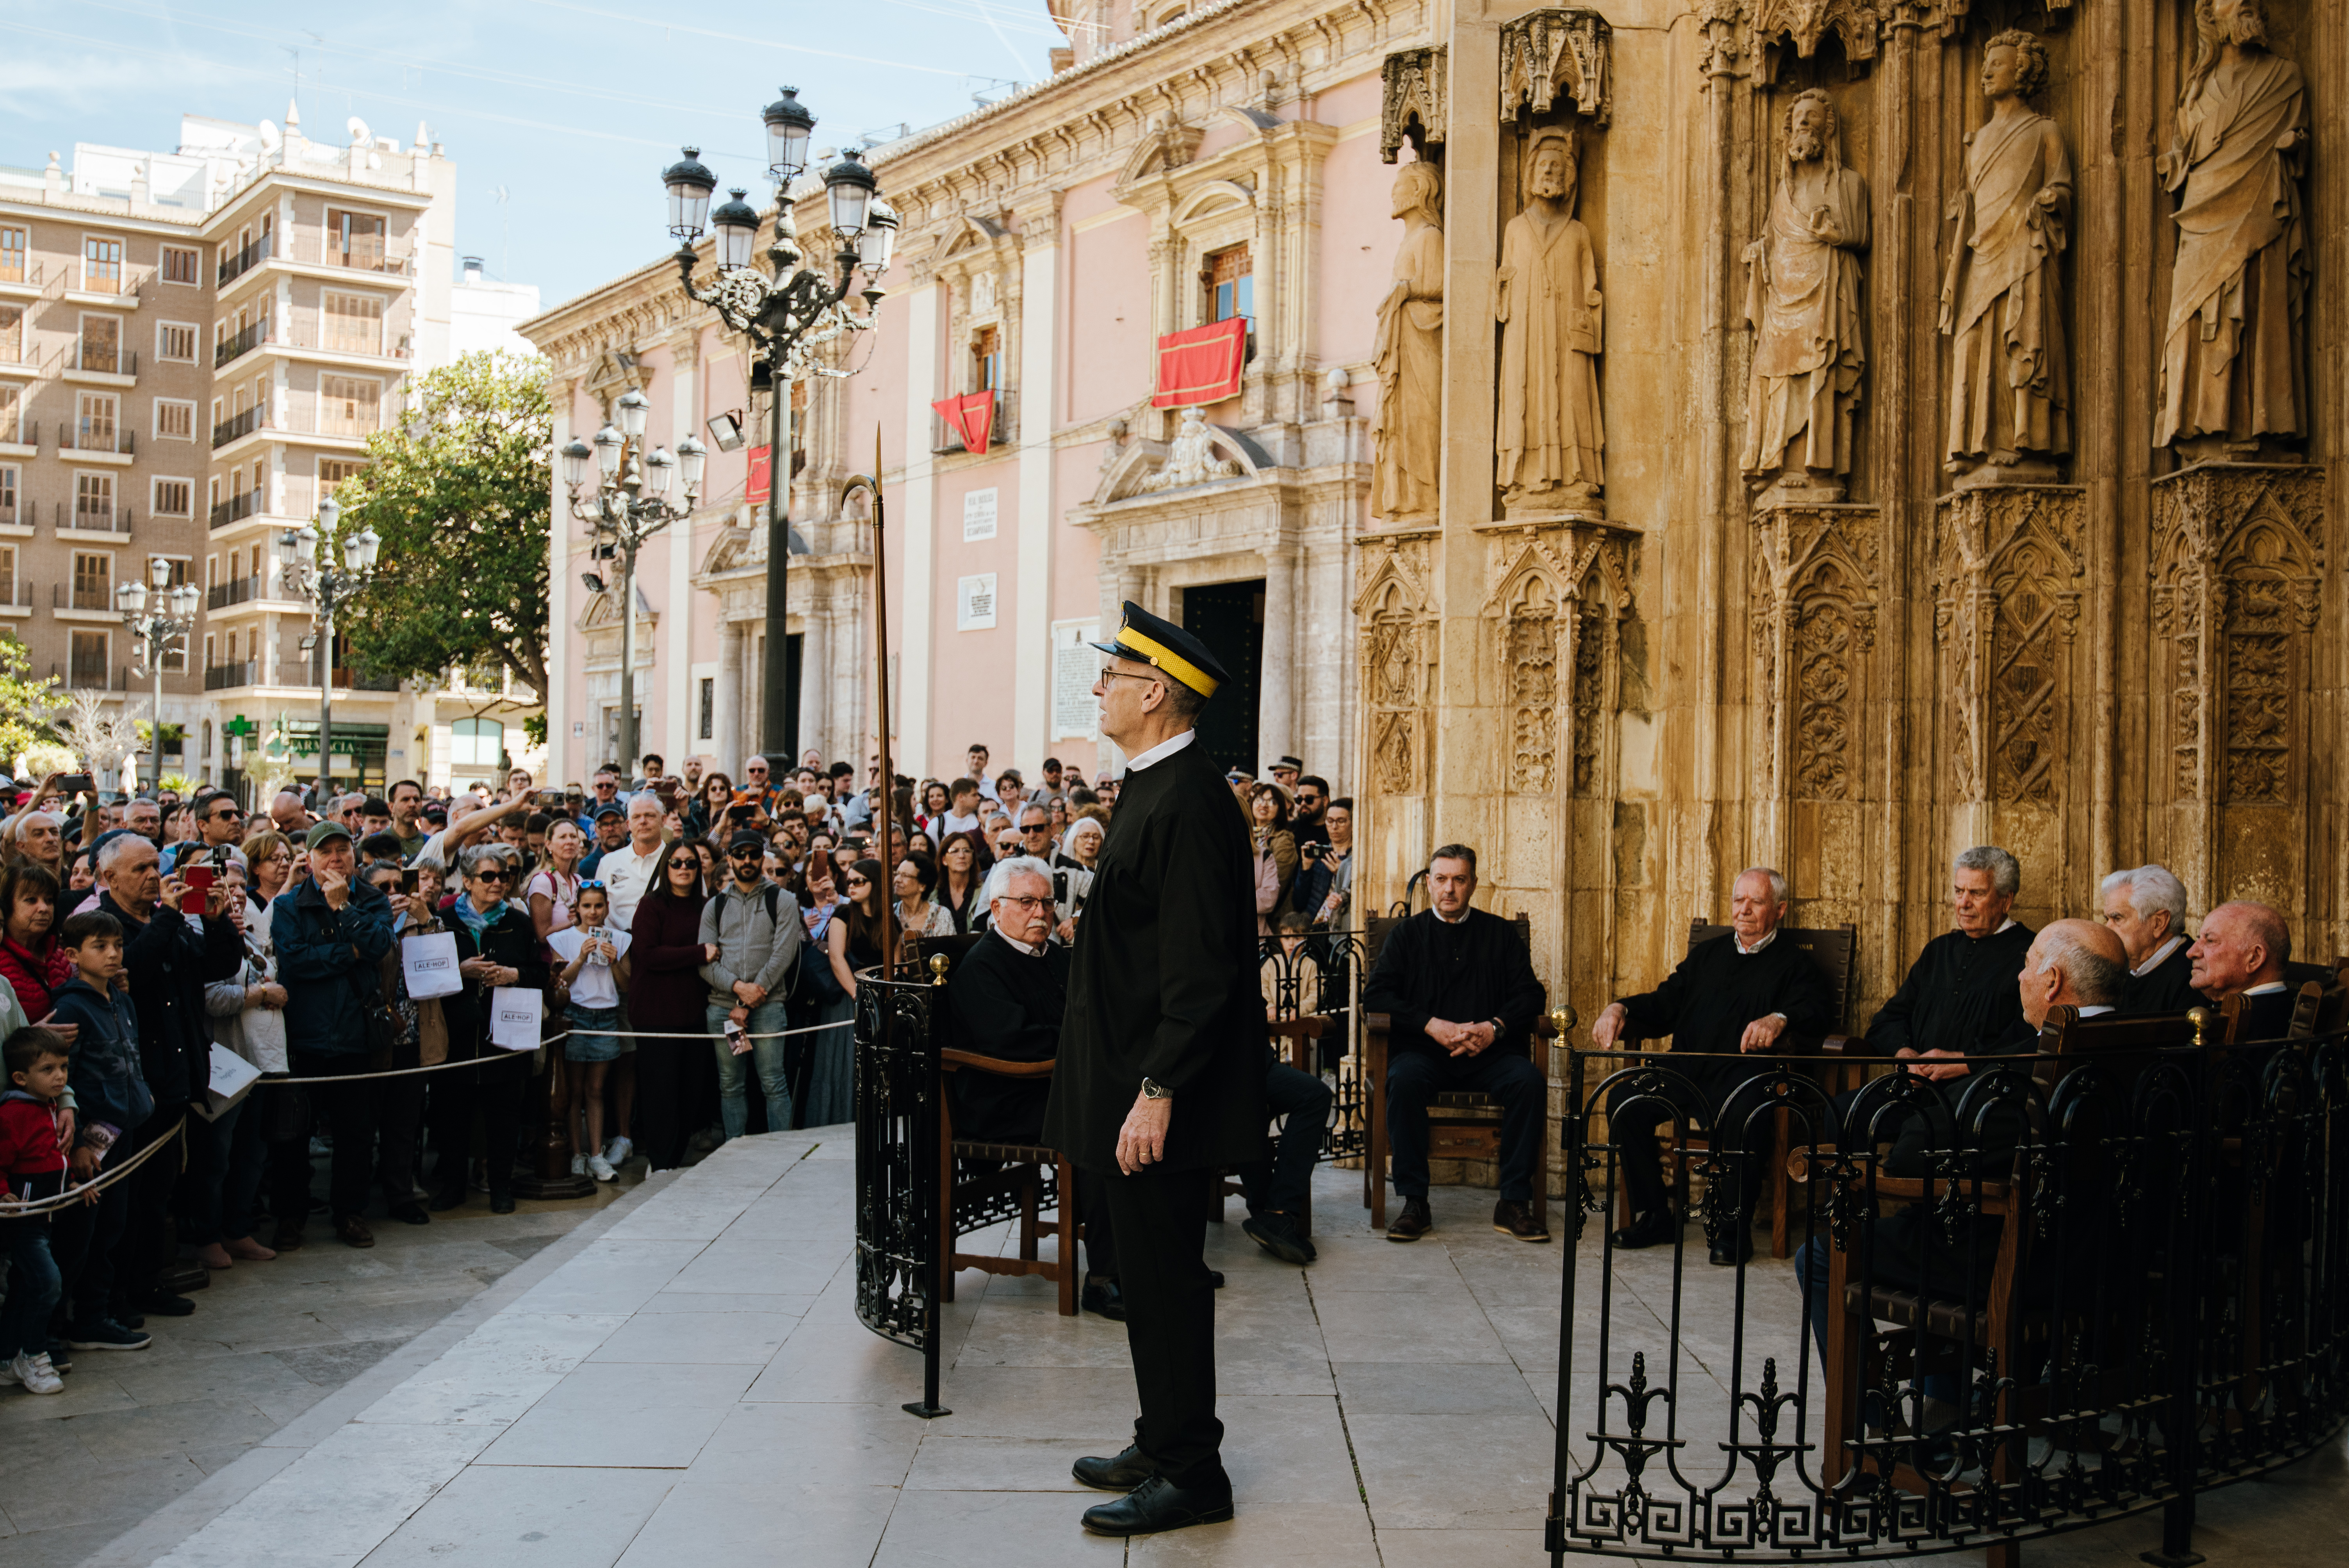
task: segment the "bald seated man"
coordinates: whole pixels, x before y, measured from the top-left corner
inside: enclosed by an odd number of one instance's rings
[[[2276,1040],[2288,1035],[2294,998],[2286,975],[2291,954],[2291,934],[2282,913],[2264,903],[2244,900],[2221,904],[2209,913],[2189,952],[2192,986],[2218,1006],[2230,996],[2241,995],[2243,1011],[2233,1036],[2240,1042]]]

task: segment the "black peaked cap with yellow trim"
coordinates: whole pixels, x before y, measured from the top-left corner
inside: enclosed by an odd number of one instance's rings
[[[1227,672],[1204,643],[1193,634],[1129,601],[1123,603],[1122,624],[1114,639],[1091,645],[1103,653],[1149,665],[1203,697],[1212,697],[1218,686],[1229,678]]]

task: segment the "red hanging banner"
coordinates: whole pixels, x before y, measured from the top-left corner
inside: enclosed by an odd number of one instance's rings
[[[966,449],[975,455],[984,455],[988,450],[995,396],[991,389],[934,401],[932,408],[952,429],[961,436]]]
[[[746,484],[746,500],[761,504],[768,500],[771,470],[771,446],[750,448],[748,452],[748,475]]]
[[[1154,407],[1180,407],[1215,403],[1239,394],[1250,320],[1245,316],[1235,316],[1157,338],[1158,389],[1151,401]]]

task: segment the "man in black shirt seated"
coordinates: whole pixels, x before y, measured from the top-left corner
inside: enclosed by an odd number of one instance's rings
[[[2104,922],[2123,944],[2129,966],[2123,1009],[2131,1014],[2161,1015],[2182,1013],[2205,1001],[2191,988],[2189,948],[2194,937],[2186,931],[2187,894],[2179,879],[2158,863],[2112,872],[2100,882]]]
[[[2200,932],[2190,948],[2191,985],[2215,1007],[2232,995],[2243,996],[2242,1013],[2234,1035],[2237,1043],[2280,1040],[2288,1035],[2295,997],[2286,976],[2292,949],[2289,928],[2280,912],[2257,901],[2235,901],[2217,906],[2205,916]]]
[[[1732,934],[1700,943],[1657,990],[1612,1002],[1592,1024],[1591,1038],[1598,1049],[1616,1049],[1621,1042],[1671,1036],[1674,1051],[1661,1063],[1689,1082],[1694,1099],[1676,1084],[1663,1095],[1613,1092],[1609,1102],[1610,1138],[1619,1149],[1632,1218],[1613,1238],[1618,1247],[1640,1248],[1671,1241],[1679,1233],[1662,1178],[1656,1129],[1667,1120],[1699,1121],[1715,1130],[1720,1151],[1734,1154],[1742,1148],[1745,1124],[1763,1105],[1761,1091],[1740,1093],[1740,1086],[1754,1083],[1764,1064],[1723,1058],[1772,1051],[1789,1029],[1798,1036],[1821,1036],[1837,1024],[1828,979],[1811,956],[1777,935],[1787,908],[1785,880],[1777,871],[1755,866],[1738,874],[1732,890]],[[1741,1158],[1733,1222],[1710,1250],[1710,1262],[1729,1266],[1751,1256],[1750,1218],[1759,1186],[1761,1150]]]
[[[947,984],[956,1046],[975,1054],[1014,1061],[1052,1061],[1057,1056],[1071,966],[1071,949],[1050,940],[1054,910],[1051,876],[1042,861],[1023,857],[1003,861],[989,875],[990,931],[964,955]],[[954,1133],[957,1140],[1017,1144],[1040,1143],[1050,1077],[1009,1078],[965,1068],[948,1076]],[[1123,1317],[1112,1230],[1097,1183],[1079,1176],[1079,1207],[1086,1230],[1083,1306],[1114,1319]]]
[[[1390,1241],[1413,1242],[1433,1227],[1429,1205],[1429,1107],[1441,1091],[1490,1094],[1503,1102],[1499,1197],[1492,1220],[1495,1229],[1524,1242],[1547,1242],[1549,1233],[1535,1217],[1530,1197],[1540,1171],[1547,1079],[1526,1053],[1547,995],[1512,923],[1470,906],[1475,885],[1475,851],[1464,844],[1448,844],[1433,852],[1426,877],[1433,906],[1394,927],[1362,989],[1363,1007],[1391,1016],[1389,1068],[1384,1090],[1394,1192],[1404,1201],[1387,1233]]]
[[[1902,1059],[1963,1056],[2006,1034],[2022,1016],[2016,981],[2035,933],[2009,917],[2020,887],[2020,865],[2006,850],[1992,846],[1979,846],[1961,852],[1952,862],[1952,908],[1955,929],[1929,941],[1900,986],[1870,1020],[1865,1042],[1873,1053]]]

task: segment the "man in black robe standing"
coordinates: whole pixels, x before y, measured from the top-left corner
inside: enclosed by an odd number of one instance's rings
[[[1681,1093],[1626,1095],[1619,1088],[1609,1098],[1609,1137],[1619,1147],[1632,1222],[1613,1236],[1617,1247],[1641,1248],[1674,1240],[1681,1220],[1669,1207],[1656,1129],[1675,1116],[1712,1127],[1723,1150],[1744,1150],[1733,1212],[1710,1244],[1710,1263],[1734,1266],[1751,1256],[1750,1220],[1760,1182],[1762,1150],[1744,1147],[1746,1124],[1764,1102],[1760,1088],[1740,1093],[1767,1065],[1731,1058],[1773,1051],[1790,1030],[1798,1037],[1821,1036],[1838,1024],[1826,976],[1811,956],[1778,934],[1788,905],[1784,877],[1773,869],[1754,867],[1741,872],[1732,886],[1732,933],[1699,944],[1657,990],[1612,1002],[1592,1024],[1592,1044],[1605,1051],[1627,1040],[1671,1036],[1674,1049],[1662,1062],[1697,1092],[1692,1101]]]
[[[1110,657],[1094,686],[1102,733],[1130,758],[1074,944],[1067,1007],[1043,1133],[1102,1186],[1113,1228],[1140,1406],[1134,1442],[1116,1457],[1080,1459],[1072,1472],[1081,1483],[1127,1495],[1085,1511],[1086,1530],[1123,1537],[1232,1519],[1232,1484],[1219,1459],[1222,1425],[1215,1414],[1214,1288],[1204,1257],[1212,1170],[1260,1159],[1267,1140],[1266,1030],[1258,988],[1254,886],[1247,826],[1220,770],[1196,742],[1195,721],[1226,674],[1210,651],[1189,633],[1129,602],[1116,638],[1095,645]]]

